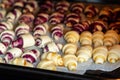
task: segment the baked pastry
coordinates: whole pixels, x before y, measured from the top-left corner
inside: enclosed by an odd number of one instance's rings
[[[120,22],[114,22],[109,24],[109,29],[114,30],[118,33],[120,33],[120,29],[119,25],[120,27]]]
[[[41,56],[41,60],[47,59],[48,60],[52,60],[56,66],[63,66],[63,61],[62,57],[59,53],[53,52],[45,52],[47,53],[43,53]]]
[[[55,7],[55,11],[59,12],[63,14],[64,12],[64,14],[68,11],[70,4],[70,3],[64,0],[62,1],[60,1],[56,3]]]
[[[109,30],[105,33],[103,41],[104,42],[104,46],[110,47],[114,45],[119,43],[119,36],[117,32],[113,30]]]
[[[62,51],[62,53],[65,54],[74,54],[75,55],[77,51],[77,45],[73,43],[67,43],[63,46]]]
[[[79,14],[83,12],[85,7],[83,3],[73,3],[72,5],[71,3],[70,11],[75,13]]]
[[[34,21],[34,24],[35,26],[46,23],[47,22],[49,18],[49,14],[47,13],[43,13],[39,12],[36,17]]]
[[[57,41],[63,36],[64,25],[62,24],[57,24],[57,25],[51,28],[51,34],[53,39]]]
[[[0,12],[0,21],[4,20],[5,17],[7,13],[6,9],[1,9]]]
[[[32,64],[36,62],[40,56],[40,51],[37,49],[33,49],[29,50],[26,50],[21,56],[21,57],[26,59],[28,62],[32,63]]]
[[[90,30],[90,24],[93,22],[89,20],[85,20],[87,21],[83,21],[80,23],[76,23],[78,24],[73,25],[72,30],[77,31],[80,35],[83,31],[87,31]]]
[[[13,30],[13,24],[9,21],[3,21],[1,22],[0,23],[0,33],[6,30]]]
[[[18,58],[13,59],[11,62],[11,64],[19,66],[29,67],[33,67],[35,66],[26,60],[26,59],[18,57]]]
[[[114,45],[109,49],[108,54],[108,62],[113,63],[117,62],[120,58],[120,45]]]
[[[71,12],[73,13],[68,13],[65,18],[64,22],[67,28],[68,27],[74,27],[72,26],[80,22],[81,18],[82,17],[78,14]]]
[[[90,29],[91,32],[99,31],[106,32],[108,30],[108,26],[107,23],[101,20],[98,20],[94,21],[92,24],[91,22]]]
[[[103,7],[101,11],[99,13],[99,19],[101,19],[103,21],[107,22],[111,22],[112,21],[113,11],[110,7]]]
[[[91,45],[84,45],[86,46],[81,46],[78,50],[76,54],[78,59],[78,62],[82,63],[88,61],[92,56],[92,51],[93,49]]]
[[[15,8],[21,10],[24,8],[24,7],[27,0],[19,0],[15,1],[15,2],[13,6],[14,10]]]
[[[108,51],[107,47],[103,46],[98,47],[94,48],[92,53],[93,55],[93,59],[96,64],[102,64],[107,61]]]
[[[35,18],[33,14],[31,13],[25,13],[21,15],[19,19],[18,23],[22,23],[23,22],[27,24],[31,27],[31,30],[33,28],[32,24]]]
[[[21,35],[30,33],[30,29],[29,25],[28,25],[24,23],[19,23],[17,27],[15,29],[16,36],[20,36]]]
[[[113,20],[116,21],[120,21],[120,14],[119,16],[120,12],[120,8],[118,7],[114,9],[113,12]]]
[[[44,46],[51,42],[53,41],[49,36],[45,35],[42,35],[35,38],[35,45],[40,48],[46,47]]]
[[[79,33],[78,33],[75,31],[69,31],[65,33],[64,38],[66,41],[66,42],[71,43],[78,43],[79,39]]]
[[[53,25],[59,24],[63,22],[64,16],[64,14],[57,12],[53,12],[49,17],[49,23]]]
[[[37,68],[43,69],[56,71],[57,69],[55,63],[51,60],[43,59],[45,60],[42,60],[38,63]]]
[[[62,44],[58,43],[56,43],[52,41],[52,42],[47,43],[44,47],[43,50],[43,52],[59,52],[62,48]]]
[[[92,39],[94,49],[96,47],[103,46],[104,33],[100,31],[97,31],[93,33],[93,38]]]
[[[34,27],[33,32],[33,36],[35,37],[43,35],[46,35],[47,32],[49,27],[47,23],[43,23],[45,24],[40,24]]]
[[[27,1],[26,2],[26,3],[23,9],[23,13],[29,13],[27,12],[31,13],[35,13],[38,7],[38,5],[37,1],[33,0],[29,0]]]
[[[22,14],[22,12],[18,9],[14,9],[9,12],[8,13],[6,16],[6,19],[14,24],[15,23],[16,23]]]
[[[53,10],[54,5],[52,1],[53,0],[47,0],[43,1],[43,2],[40,6],[40,12],[51,13]]]
[[[84,11],[84,13],[87,18],[91,18],[95,17],[98,13],[99,11],[97,7],[93,5],[89,4],[91,5],[87,5]]]
[[[92,45],[92,33],[88,31],[85,31],[81,33],[80,36],[79,41],[81,46],[86,45]]]
[[[0,4],[0,7],[6,9],[10,9],[11,7],[15,2],[15,0],[2,0]]]
[[[35,41],[33,36],[29,33],[30,34],[25,34],[18,37],[16,40],[12,41],[12,47],[24,48],[28,47],[33,46],[35,45]]]
[[[7,50],[5,54],[5,57],[4,58],[6,63],[8,63],[15,58],[20,57],[22,54],[23,53],[21,49],[19,48],[12,48],[8,50]]]
[[[0,43],[0,55],[5,54],[8,48],[8,44],[2,43]]]
[[[68,55],[64,55],[63,58],[64,66],[68,68],[68,70],[73,71],[77,70],[77,57],[75,55],[71,54],[66,54]]]
[[[6,45],[10,45],[13,40],[15,39],[15,35],[14,31],[8,30],[3,31],[0,35],[0,38],[1,42],[5,43]]]

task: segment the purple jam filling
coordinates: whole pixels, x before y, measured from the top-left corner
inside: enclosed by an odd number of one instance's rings
[[[29,32],[30,31],[26,28],[20,28],[22,27],[18,28],[16,31],[16,35],[17,34],[19,33],[19,31],[25,30]]]
[[[52,21],[51,19],[50,24],[54,24],[53,25],[61,23],[61,21],[53,20]]]
[[[93,11],[96,16],[97,13],[94,5],[93,5],[90,7],[88,8]]]
[[[60,31],[62,30],[58,27],[56,27],[52,29],[51,32],[53,33],[55,31]]]
[[[22,57],[24,58],[29,62],[34,63],[36,61],[34,57],[31,55],[27,54]]]
[[[6,54],[8,58],[8,60],[9,60],[13,59],[13,55],[9,52],[6,53]]]
[[[3,53],[0,49],[0,55],[4,54]]]
[[[36,49],[32,49],[31,51],[35,54],[37,54],[37,53]]]
[[[66,19],[73,18],[79,18],[78,14],[74,14],[76,13],[67,15]]]
[[[3,44],[4,43],[10,44],[12,41],[13,40],[9,37],[4,37],[2,40]]]
[[[45,51],[48,52],[49,50],[47,44],[44,48],[44,53]]]
[[[35,30],[33,31],[40,30],[44,31],[43,26],[37,26],[33,29]]]
[[[12,46],[15,47],[22,48],[23,44],[23,40],[20,36],[18,39],[12,42]]]
[[[42,39],[38,38],[34,41],[36,41],[35,45],[38,46],[40,46],[42,41],[40,40]]]
[[[63,33],[61,32],[57,32],[53,34],[57,36],[59,37],[62,37],[63,35]]]

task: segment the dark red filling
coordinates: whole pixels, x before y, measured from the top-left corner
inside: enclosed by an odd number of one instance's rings
[[[38,38],[34,41],[36,41],[35,45],[38,46],[40,45],[42,41],[40,40],[42,39]]]
[[[44,30],[42,26],[43,25],[39,26],[36,26],[34,29],[34,31],[39,30],[45,31]]]
[[[22,57],[24,58],[29,62],[34,63],[36,61],[34,57],[31,55],[27,54]]]
[[[12,46],[15,47],[22,48],[23,44],[23,40],[20,36],[18,39],[12,42]]]
[[[13,59],[13,55],[9,52],[6,53],[8,60],[9,60]]]

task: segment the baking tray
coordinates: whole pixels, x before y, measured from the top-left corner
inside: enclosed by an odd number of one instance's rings
[[[27,67],[20,66],[7,64],[0,63],[0,78],[3,79],[1,78],[5,79],[6,77],[6,76],[10,78],[8,79],[31,79],[38,80],[36,79],[42,80],[46,80],[50,79],[49,80],[53,79],[62,80],[60,79],[66,80],[64,79],[71,80],[107,80],[110,79],[108,80],[112,79],[111,80],[120,78],[120,68],[118,68],[112,71],[108,72],[100,70],[87,70],[84,75],[75,74],[71,73],[69,73],[58,71],[53,71],[40,69]],[[69,0],[67,1],[75,2],[77,1],[85,3],[96,3],[100,4],[98,3],[103,4],[120,4],[120,1],[118,0],[113,0],[115,1],[111,0]]]

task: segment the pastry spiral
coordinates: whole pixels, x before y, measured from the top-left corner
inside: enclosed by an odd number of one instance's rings
[[[96,64],[102,64],[107,61],[108,51],[107,47],[103,46],[98,47],[94,48],[92,53],[93,55],[93,59]]]
[[[40,24],[34,27],[33,32],[33,36],[35,37],[43,35],[46,35],[47,32],[49,27],[47,23],[43,23],[45,24]]]
[[[0,33],[6,30],[13,30],[13,28],[14,28],[12,23],[9,21],[3,21],[1,22],[0,23]]]
[[[49,36],[45,35],[41,36],[40,36],[35,39],[35,45],[40,48],[46,47],[44,46],[51,42],[53,41]]]
[[[55,64],[57,66],[62,66],[63,65],[63,61],[62,57],[59,53],[53,52],[45,52],[47,53],[43,53],[41,56],[41,60],[45,59],[50,60],[52,60]]]
[[[37,68],[50,70],[56,71],[57,70],[56,66],[52,60],[49,60],[46,59],[42,60],[38,63]]]
[[[99,31],[106,32],[108,29],[108,27],[107,23],[101,20],[97,20],[95,21],[92,23],[91,23],[90,27],[90,31],[93,32]]]
[[[119,43],[119,36],[116,31],[112,30],[109,30],[105,33],[103,41],[104,42],[104,46],[110,47],[114,45]]]
[[[15,35],[14,31],[10,30],[6,30],[4,31],[0,34],[0,38],[1,42],[6,43],[4,44],[10,45],[13,40],[15,39]]]
[[[87,18],[91,18],[96,16],[97,15],[99,11],[97,7],[93,5],[89,5],[85,8],[84,13],[85,14]]]
[[[56,25],[62,23],[64,18],[64,14],[57,12],[55,12],[51,14],[49,18],[49,23],[53,25]]]
[[[12,47],[25,48],[32,46],[36,45],[35,44],[35,41],[33,36],[32,35],[28,33],[29,34],[26,34],[19,36],[16,40],[12,41]]]
[[[34,67],[33,64],[29,63],[26,59],[18,57],[19,58],[15,58],[11,63],[11,64],[21,66],[30,67]]]
[[[112,21],[113,11],[110,7],[103,7],[99,14],[99,19],[100,19],[106,22],[111,22]]]
[[[63,46],[62,51],[64,54],[74,54],[75,55],[77,51],[77,45],[73,43],[67,43]]]
[[[115,45],[111,47],[108,52],[108,62],[113,63],[117,62],[120,58],[120,45]]]
[[[85,32],[82,32],[79,39],[80,45],[83,45],[81,46],[86,45],[92,45],[92,33],[88,31],[83,31]]]
[[[46,23],[49,19],[49,15],[50,14],[46,13],[39,12],[36,17],[34,21],[34,25],[37,26],[37,25]]]
[[[24,52],[21,56],[23,58],[24,58],[29,62],[33,64],[34,63],[37,61],[40,55],[40,51],[36,49],[30,49],[32,50],[28,50]]]
[[[94,49],[96,47],[103,46],[104,33],[100,31],[97,31],[93,33],[93,38],[92,39]]]
[[[68,68],[68,70],[73,71],[75,71],[77,68],[77,57],[75,55],[71,54],[66,54],[68,55],[64,55],[63,58],[64,66]]]
[[[73,3],[72,5],[71,3],[70,11],[78,14],[83,12],[85,7],[83,3]]]
[[[66,41],[66,42],[71,43],[78,43],[79,39],[79,33],[78,33],[75,31],[69,31],[65,33],[64,38]]]
[[[5,57],[4,58],[7,63],[8,63],[12,60],[16,58],[21,56],[23,52],[22,51],[20,48],[12,48],[7,51],[6,52]]]
[[[64,14],[68,11],[70,4],[70,3],[64,0],[62,1],[58,1],[60,2],[56,3],[55,7],[55,11],[59,12],[63,14],[64,12]]]
[[[18,36],[30,33],[30,28],[27,24],[23,23],[19,23],[19,24],[15,29],[16,36]]]
[[[6,15],[6,19],[14,24],[16,22],[17,22],[22,14],[22,12],[18,9],[14,9],[12,10]]]
[[[91,46],[89,45],[84,45],[86,46],[81,46],[78,50],[76,54],[77,54],[78,62],[82,63],[88,61],[88,58],[89,60],[92,56],[92,50],[93,50]]]
[[[57,41],[63,36],[63,32],[64,28],[63,24],[59,24],[51,28],[51,32],[52,38],[56,40]]]
[[[81,16],[77,14],[72,12],[73,13],[68,13],[65,18],[64,22],[67,28],[68,27],[74,27],[72,26],[80,22],[81,18]]]
[[[62,49],[61,48],[62,43],[61,45],[58,43],[56,43],[52,41],[52,42],[47,43],[43,48],[43,52],[58,52]]]

